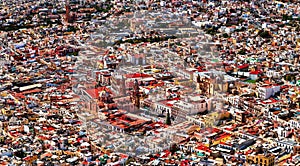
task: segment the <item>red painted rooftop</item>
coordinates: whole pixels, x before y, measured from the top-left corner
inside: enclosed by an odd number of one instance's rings
[[[262,71],[260,70],[254,70],[256,71],[251,71],[250,74],[259,75],[257,74],[262,74]]]
[[[151,77],[151,75],[142,73],[135,73],[133,74],[126,74],[125,77],[128,78],[133,78],[146,77]]]
[[[95,99],[98,98],[99,94],[99,92],[103,91],[104,90],[110,93],[111,94],[112,94],[110,89],[109,89],[106,87],[97,87],[99,88],[87,89],[86,91],[91,97]]]
[[[249,64],[244,64],[237,67],[240,69],[244,69],[249,67]]]

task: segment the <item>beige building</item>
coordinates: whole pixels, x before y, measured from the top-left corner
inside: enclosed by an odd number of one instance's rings
[[[227,92],[229,83],[228,81],[224,80],[224,76],[223,75],[217,76],[215,76],[211,73],[198,73],[200,74],[195,74],[194,80],[197,82],[197,88],[200,92],[201,94],[209,96],[213,96],[219,93]]]
[[[247,156],[246,160],[248,164],[255,164],[261,166],[274,166],[275,164],[275,156],[272,154],[266,154],[268,155],[261,154],[253,155],[255,154],[251,154]]]

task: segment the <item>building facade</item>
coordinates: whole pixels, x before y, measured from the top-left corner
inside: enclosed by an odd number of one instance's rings
[[[257,154],[259,155],[249,154],[251,155],[247,155],[246,160],[248,164],[253,164],[261,166],[274,166],[275,164],[275,156],[271,154],[263,155],[265,154]]]

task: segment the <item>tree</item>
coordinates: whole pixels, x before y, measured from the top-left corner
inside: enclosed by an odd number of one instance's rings
[[[263,38],[272,38],[272,36],[269,31],[265,31],[261,30],[259,33],[259,35]]]
[[[224,33],[223,36],[224,38],[228,38],[230,36],[226,33]]]
[[[167,125],[171,125],[171,118],[169,110],[167,113],[166,122]]]
[[[291,75],[286,75],[286,79],[287,81],[291,81]]]
[[[136,161],[135,160],[133,157],[129,156],[125,163],[125,165],[128,165]]]
[[[246,53],[246,50],[242,49],[243,50],[239,50],[238,54],[243,55],[247,54]]]
[[[174,143],[174,145],[173,143],[170,147],[170,151],[173,155],[176,151],[180,150],[179,149],[178,145]]]

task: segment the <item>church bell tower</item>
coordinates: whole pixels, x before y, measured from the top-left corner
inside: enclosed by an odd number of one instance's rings
[[[140,90],[138,81],[136,78],[134,82],[133,95],[132,97],[134,105],[139,109],[140,107],[140,97],[139,90]]]

